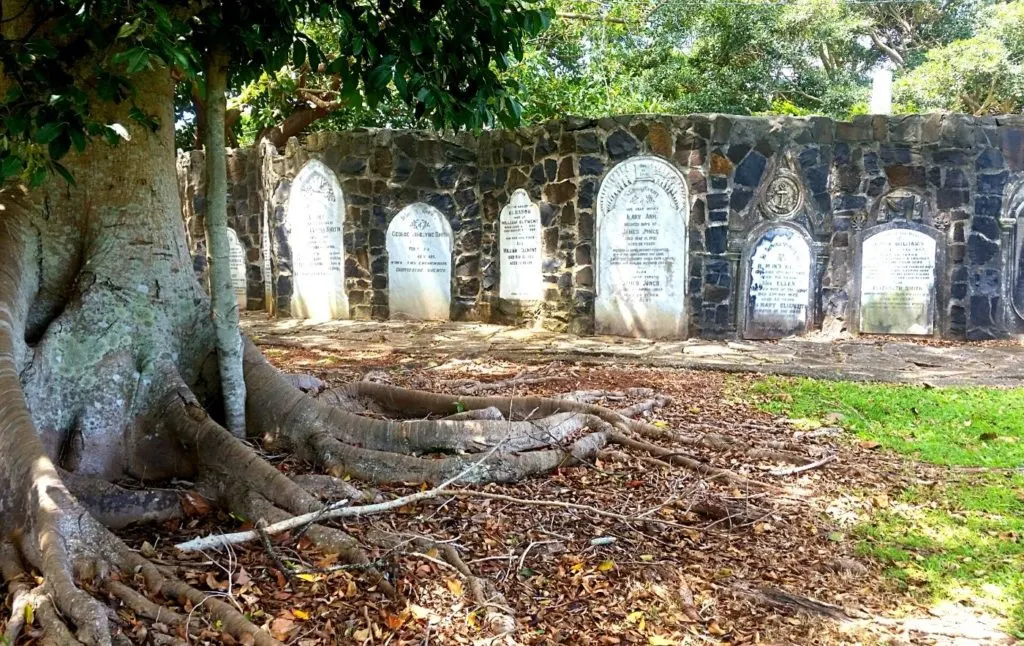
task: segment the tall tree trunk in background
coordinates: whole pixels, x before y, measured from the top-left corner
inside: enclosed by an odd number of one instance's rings
[[[223,396],[226,427],[237,437],[245,437],[245,413],[246,389],[244,380],[242,342],[239,327],[239,309],[233,289],[230,268],[230,252],[227,230],[227,184],[225,138],[225,119],[229,56],[215,48],[207,54],[206,65],[206,126],[204,138],[206,165],[206,204],[205,229],[210,269],[211,308],[217,342],[218,365]]]

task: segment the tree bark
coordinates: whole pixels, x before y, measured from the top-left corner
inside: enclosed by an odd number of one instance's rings
[[[204,145],[206,153],[206,194],[207,210],[204,222],[210,268],[211,311],[216,332],[218,364],[224,408],[226,427],[237,437],[245,437],[245,406],[246,392],[242,361],[242,344],[239,326],[239,309],[232,285],[227,228],[227,188],[226,153],[224,136],[229,57],[222,51],[215,49],[207,53],[206,66],[207,95],[206,100],[206,124]]]

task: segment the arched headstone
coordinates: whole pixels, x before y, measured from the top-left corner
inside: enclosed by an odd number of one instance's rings
[[[937,270],[943,250],[939,244],[942,234],[934,229],[902,220],[898,220],[865,230],[859,237],[860,242],[855,264],[859,284],[856,290],[856,321],[858,331],[865,333],[910,335],[932,335],[935,329],[939,287]]]
[[[771,339],[806,333],[813,314],[815,262],[808,236],[794,225],[779,223],[769,223],[752,231],[744,257],[744,292],[747,300],[743,306],[743,337],[749,339]]]
[[[247,270],[248,266],[246,250],[241,244],[236,232],[228,227],[229,256],[230,272],[233,291],[240,311],[245,311],[247,307]]]
[[[343,241],[345,208],[342,190],[334,173],[319,160],[309,160],[293,181],[288,201],[286,217],[287,242],[291,252],[292,282],[291,313],[293,317],[323,320],[349,318],[349,307],[345,284],[345,254]]]
[[[425,320],[447,320],[450,316],[453,233],[447,218],[434,207],[421,203],[415,203],[407,206],[394,217],[387,230],[389,308],[391,318],[403,318]]]
[[[685,298],[687,275],[687,232],[689,209],[688,194],[684,178],[669,162],[655,156],[639,156],[627,160],[614,167],[605,178],[598,193],[597,216],[597,293],[595,303],[595,328],[598,333],[655,338],[682,337],[686,335]]]
[[[531,201],[528,193],[522,189],[517,189],[512,195],[509,204],[504,207],[499,215],[500,239],[500,297],[505,299],[528,300],[539,300],[543,298],[542,254],[541,245],[541,223],[539,207]]]

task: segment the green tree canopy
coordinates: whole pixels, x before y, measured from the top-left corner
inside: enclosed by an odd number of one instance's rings
[[[898,82],[896,111],[947,110],[974,112],[1019,111],[1022,107],[1014,96],[1016,66],[1024,32],[1018,1],[962,0],[851,1],[840,0],[544,0],[555,18],[549,28],[525,42],[523,60],[498,74],[509,87],[517,87],[526,121],[535,122],[566,115],[589,116],[644,112],[661,113],[720,112],[744,114],[818,114],[841,117],[866,110],[873,70],[885,66],[894,70]],[[243,112],[239,130],[247,142],[299,112],[309,117],[302,127],[324,129],[358,126],[429,126],[401,101],[364,102],[339,100],[331,75],[285,65],[235,92],[234,105]],[[316,43],[329,43],[332,23],[320,21],[302,27]],[[984,100],[995,76],[997,88],[987,105]]]
[[[51,169],[70,177],[59,161],[73,147],[81,151],[92,137],[116,141],[125,129],[102,119],[97,104],[133,101],[132,76],[161,64],[170,67],[183,83],[202,84],[202,56],[213,46],[225,52],[231,61],[231,81],[235,87],[247,87],[286,65],[335,78],[337,99],[373,110],[390,103],[407,105],[414,116],[436,124],[470,128],[517,121],[522,108],[505,88],[501,74],[523,53],[524,39],[540,32],[549,22],[551,12],[529,0],[400,0],[368,1],[256,0],[244,2],[205,2],[157,0],[38,0],[26,4],[24,15],[1,16],[9,31],[21,19],[34,21],[17,38],[3,38],[0,56],[4,77],[0,148],[0,180],[23,175],[38,184]],[[152,117],[136,110],[132,117],[147,123]]]

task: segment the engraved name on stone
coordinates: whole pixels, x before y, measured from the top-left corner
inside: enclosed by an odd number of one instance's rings
[[[683,177],[671,164],[657,157],[641,156],[624,161],[611,170],[602,184],[598,196],[598,290],[595,303],[595,325],[599,333],[657,338],[685,336],[685,302],[688,205],[688,195]]]
[[[861,258],[860,311],[859,329],[865,333],[927,335],[933,332],[935,312],[935,293],[936,241],[930,235],[910,229],[890,229],[871,236],[864,241]]]
[[[295,178],[289,198],[286,224],[288,231],[288,241],[292,254],[293,292],[292,299],[292,316],[320,320],[349,318],[349,309],[345,283],[345,260],[343,239],[345,210],[342,190],[333,171],[317,160],[310,160]]]
[[[506,299],[531,300],[539,300],[543,298],[543,288],[540,209],[532,202],[527,192],[518,188],[512,195],[509,204],[502,209],[499,219],[500,235],[500,297]]]
[[[240,311],[247,310],[247,258],[246,251],[240,242],[236,232],[228,227],[229,260],[232,288]]]
[[[451,287],[451,263],[453,243],[452,229],[446,217],[431,205],[415,203],[407,206],[394,217],[388,228],[386,245],[389,257],[389,305],[391,317],[424,320],[447,320],[450,315]]]
[[[744,334],[745,338],[778,338],[806,331],[812,260],[808,242],[793,228],[779,226],[768,229],[756,241],[749,258],[749,286],[746,321]]]
[[[264,286],[265,310],[268,314],[273,314],[276,310],[275,303],[273,303],[273,282],[271,258],[270,226],[269,217],[269,203],[265,202],[262,220],[261,253],[262,257],[262,262],[261,267]]]

